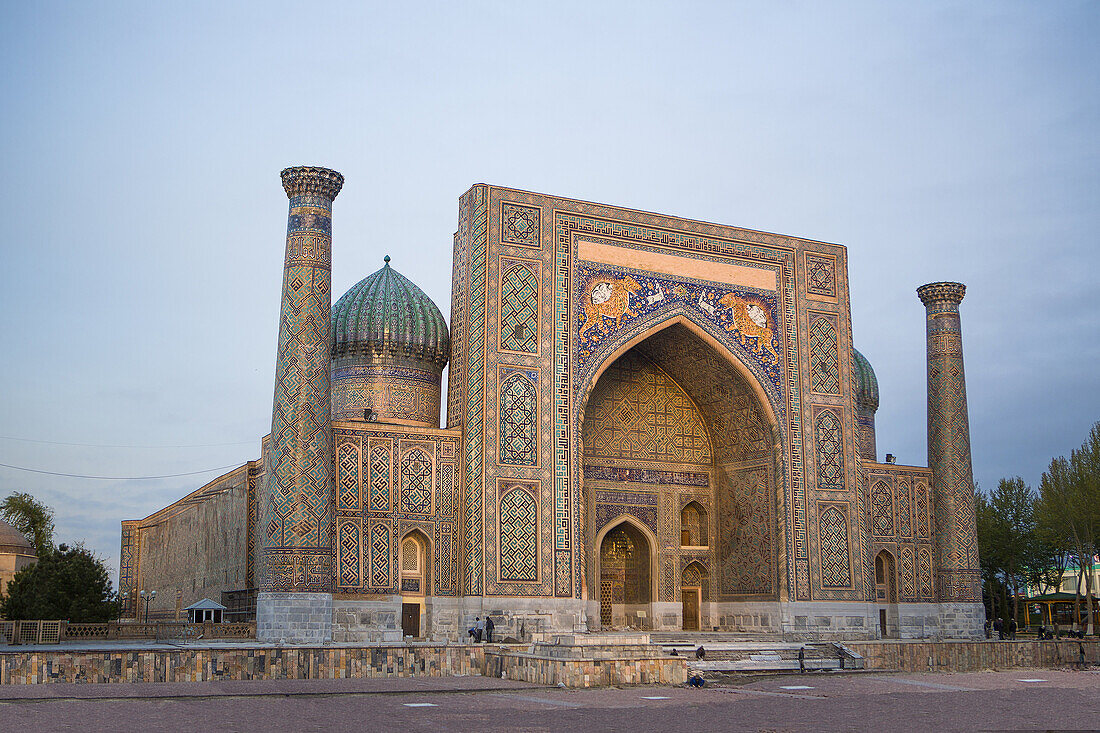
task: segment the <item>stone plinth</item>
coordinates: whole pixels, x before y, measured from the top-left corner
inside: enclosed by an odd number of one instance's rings
[[[316,644],[329,642],[332,638],[332,595],[327,593],[304,593],[260,592],[257,598],[257,641],[297,644]]]

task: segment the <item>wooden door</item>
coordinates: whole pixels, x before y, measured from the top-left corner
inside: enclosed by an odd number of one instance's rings
[[[699,630],[699,615],[700,591],[696,588],[682,590],[683,622],[683,630]]]
[[[402,603],[402,630],[404,636],[420,637],[420,606],[416,603]]]
[[[879,609],[879,617],[881,637],[886,638],[888,637],[887,614],[887,609]]]

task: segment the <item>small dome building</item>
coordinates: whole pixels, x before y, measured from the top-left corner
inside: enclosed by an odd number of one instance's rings
[[[333,420],[356,420],[438,428],[441,402],[441,376],[450,354],[449,330],[439,308],[418,286],[392,268],[387,254],[384,266],[349,289],[333,306],[331,318],[332,334],[332,376],[331,407]]]
[[[880,403],[879,389],[875,372],[866,357],[853,348],[853,361],[856,379],[856,402],[860,457],[865,460],[876,461],[877,449],[875,427],[875,415]]]
[[[17,572],[37,561],[35,547],[15,527],[0,519],[0,596],[6,595],[8,584],[14,577]]]

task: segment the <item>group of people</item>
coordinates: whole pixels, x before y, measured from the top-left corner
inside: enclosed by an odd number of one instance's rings
[[[997,618],[991,622],[987,621],[985,626],[986,638],[990,640],[995,632],[999,640],[1015,640],[1017,636],[1018,625],[1015,619],[1004,620]],[[1061,639],[1064,635],[1073,638],[1084,638],[1083,631],[1074,629],[1065,630],[1056,622],[1053,626],[1040,625],[1037,630],[1037,637],[1041,640],[1048,640]]]
[[[997,633],[999,640],[1016,639],[1017,628],[1017,623],[1015,619],[1010,619],[1006,622],[999,618],[993,620],[991,627],[992,632]],[[987,628],[987,639],[992,637]]]
[[[480,617],[475,617],[474,625],[468,631],[468,635],[472,638],[475,643],[480,643],[484,640],[487,643],[493,643],[493,633],[495,625],[491,617],[487,616],[483,619]]]

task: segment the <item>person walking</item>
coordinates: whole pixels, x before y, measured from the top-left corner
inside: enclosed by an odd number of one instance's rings
[[[1004,632],[1003,624],[1001,618],[996,618],[993,623],[993,629],[998,635],[998,640],[1004,640],[1005,637]]]
[[[495,628],[495,625],[490,615],[485,618],[485,635],[487,643],[493,643],[493,632]]]
[[[1014,640],[1016,639],[1016,634],[1018,626],[1015,618],[1009,619],[1008,627],[1009,635],[1009,639]]]
[[[485,621],[478,617],[476,619],[476,641],[480,644],[483,640],[486,626],[485,625]]]

